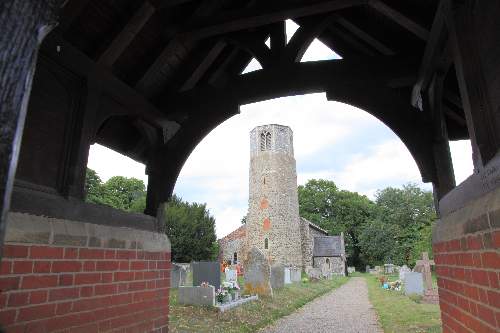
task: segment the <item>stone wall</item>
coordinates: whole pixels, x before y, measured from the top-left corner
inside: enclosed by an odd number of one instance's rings
[[[166,236],[152,232],[120,227],[106,226],[38,216],[20,213],[9,213],[0,277],[0,323],[9,332],[50,332],[54,331],[75,332],[94,332],[120,329],[135,332],[168,332],[170,253],[170,244]]]
[[[219,241],[220,250],[219,261],[225,260],[233,262],[234,257],[234,253],[237,252],[237,261],[242,263],[244,256],[246,226],[243,225]]]
[[[468,202],[458,209],[442,215],[434,230],[433,237],[433,249],[437,275],[443,330],[447,332],[498,332],[500,328],[500,257],[499,253],[500,245],[500,188],[499,188]],[[464,193],[463,189],[456,189],[461,191],[457,193],[472,194]],[[460,200],[453,200],[455,204]]]
[[[318,268],[323,269],[324,267],[328,267],[327,270],[329,272],[333,275],[340,275],[345,276],[345,263],[342,257],[315,257],[314,260],[314,268]],[[328,259],[329,263],[326,263]]]
[[[287,266],[302,266],[302,257],[298,205],[297,181],[295,160],[293,156],[292,132],[289,127],[277,125],[268,125],[255,128],[251,133],[251,155],[249,180],[249,209],[246,227],[246,248],[254,246],[258,248],[272,264],[281,264]],[[271,144],[262,151],[259,139],[262,132],[271,134]],[[264,247],[267,238],[268,248]]]
[[[304,270],[307,267],[312,267],[313,263],[312,264],[313,244],[313,236],[310,235],[310,230],[309,223],[305,218],[300,218],[300,226],[301,240],[302,262],[302,266]]]

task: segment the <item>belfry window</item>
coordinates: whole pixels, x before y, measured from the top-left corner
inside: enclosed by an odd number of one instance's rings
[[[268,249],[269,244],[268,243],[268,238],[265,238],[264,243],[264,248],[267,249]]]
[[[236,264],[237,262],[237,252],[234,252],[233,259],[233,263]]]
[[[260,138],[260,147],[261,151],[270,150],[271,148],[271,133],[265,131],[261,133]]]

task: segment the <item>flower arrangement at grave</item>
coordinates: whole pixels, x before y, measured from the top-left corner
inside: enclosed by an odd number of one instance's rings
[[[225,299],[226,300],[228,293],[228,291],[222,287],[218,289],[217,290],[215,295],[217,303],[224,303]]]
[[[209,283],[205,281],[204,281],[199,285],[202,287],[209,287]]]

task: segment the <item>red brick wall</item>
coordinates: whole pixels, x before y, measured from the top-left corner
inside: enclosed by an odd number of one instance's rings
[[[499,252],[500,246],[500,230],[485,229],[468,234],[460,238],[433,244],[434,257],[438,279],[441,313],[444,332],[500,332],[500,256]]]
[[[51,332],[55,331],[68,332],[167,332],[168,328],[170,261],[170,253],[120,249],[95,249],[84,247],[33,246],[8,244],[4,248],[0,276],[0,322],[7,332]]]

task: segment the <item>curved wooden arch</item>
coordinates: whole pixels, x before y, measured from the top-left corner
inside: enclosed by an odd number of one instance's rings
[[[171,169],[168,194],[172,191],[176,180],[182,166],[198,143],[217,126],[238,112],[239,105],[275,98],[319,92],[326,92],[329,100],[335,100],[359,107],[380,120],[394,132],[405,145],[416,162],[424,182],[435,181],[435,166],[432,151],[432,133],[430,125],[422,113],[412,107],[408,102],[408,96],[400,94],[388,85],[393,78],[412,74],[412,61],[385,57],[369,63],[352,62],[345,60],[334,60],[300,63],[296,63],[286,67],[260,70],[235,77],[223,87],[217,88],[206,86],[188,91],[175,101],[169,101],[168,106],[187,113],[192,120],[185,123],[171,142],[165,153],[175,159],[176,169]],[[206,113],[209,109],[212,113]]]

